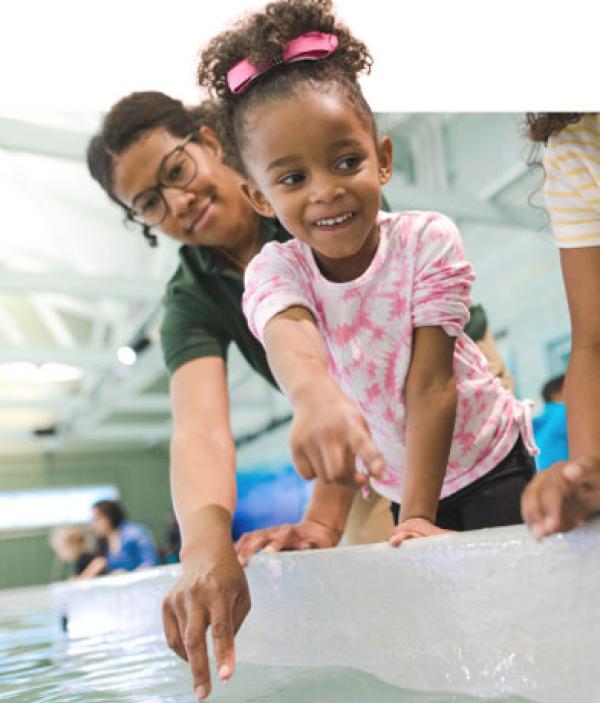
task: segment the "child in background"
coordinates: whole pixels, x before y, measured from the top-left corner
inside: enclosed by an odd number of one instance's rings
[[[244,308],[251,329],[264,344],[274,374],[290,399],[296,416],[305,383],[323,384],[323,403],[311,411],[327,415],[332,375],[351,412],[359,409],[385,462],[376,462],[357,445],[344,459],[345,474],[335,478],[350,483],[367,468],[370,486],[395,502],[398,525],[391,539],[393,545],[412,537],[520,522],[519,497],[535,470],[531,455],[535,452],[528,406],[519,402],[489,373],[484,356],[462,330],[467,320],[473,272],[465,260],[458,230],[446,216],[433,212],[380,213],[381,187],[392,175],[391,139],[378,139],[374,118],[356,79],[372,63],[367,47],[334,18],[330,0],[290,0],[272,3],[213,40],[202,55],[199,81],[224,101],[229,114],[231,135],[247,174],[246,193],[258,213],[275,218],[295,237],[288,244],[268,243],[246,270]],[[319,467],[318,457],[293,455],[296,467],[305,478],[327,474],[327,467]],[[314,360],[311,378],[300,377],[298,358]],[[325,526],[332,519],[330,506],[324,506],[320,520]],[[277,549],[297,544],[294,534],[289,541],[279,540]],[[256,551],[266,545],[257,537],[247,550]]]
[[[533,419],[533,427],[536,441],[541,453],[535,458],[538,470],[544,469],[556,462],[567,460],[569,454],[568,445],[566,409],[564,399],[563,388],[565,376],[561,375],[547,381],[542,390],[542,394],[545,404],[542,413]]]
[[[88,546],[88,536],[83,528],[75,526],[65,526],[56,528],[52,532],[50,538],[50,544],[57,557],[61,562],[72,565],[75,576],[79,576],[96,556]]]

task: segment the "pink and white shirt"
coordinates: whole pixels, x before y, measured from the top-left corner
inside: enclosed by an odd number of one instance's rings
[[[310,309],[319,327],[327,353],[329,369],[344,393],[360,406],[375,443],[384,456],[388,469],[385,480],[371,480],[372,487],[382,495],[401,503],[405,458],[406,411],[403,390],[410,361],[414,327],[439,326],[449,335],[455,337],[454,370],[458,398],[455,429],[440,499],[450,495],[489,472],[507,456],[521,433],[530,452],[535,453],[529,404],[518,401],[488,371],[486,358],[462,329],[469,319],[470,289],[475,277],[470,264],[465,260],[460,234],[452,221],[439,213],[414,211],[378,214],[379,240],[378,250],[367,270],[359,278],[343,283],[328,281],[318,270],[311,247],[298,240],[267,244],[248,266],[245,277],[244,311],[253,334],[264,344],[264,327],[273,317],[293,305]]]

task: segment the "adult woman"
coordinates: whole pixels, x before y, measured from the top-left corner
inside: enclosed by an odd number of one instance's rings
[[[167,288],[161,338],[166,363],[171,375],[170,389],[174,426],[171,447],[171,482],[173,499],[182,536],[181,560],[184,574],[164,602],[163,615],[168,645],[191,664],[197,696],[203,699],[211,689],[205,638],[210,624],[220,678],[229,679],[234,669],[233,638],[250,608],[247,583],[231,540],[231,515],[235,506],[235,448],[230,426],[226,374],[226,349],[232,340],[252,367],[275,386],[263,349],[249,331],[241,309],[244,267],[267,241],[286,241],[290,236],[274,221],[260,218],[245,199],[240,188],[241,178],[227,149],[228,137],[220,131],[223,122],[215,105],[207,102],[191,113],[179,102],[159,92],[134,93],[114,105],[88,149],[88,163],[91,174],[131,220],[139,222],[147,239],[154,244],[153,228],[182,243],[180,265]],[[292,458],[305,457],[304,462],[326,467],[325,480],[316,480],[311,506],[327,504],[332,520],[328,527],[312,520],[310,506],[301,524],[286,528],[295,534],[294,548],[335,545],[342,535],[335,525],[344,523],[358,487],[329,483],[343,473],[341,464],[354,453],[351,445],[365,447],[378,457],[360,411],[349,401],[341,399],[332,381],[315,384],[311,369],[307,367],[306,382],[292,402],[296,411],[291,436]],[[276,543],[277,529],[263,537],[263,544]]]
[[[127,521],[125,512],[118,502],[110,500],[102,500],[95,503],[92,507],[91,527],[100,544],[100,555],[91,561],[81,574],[79,578],[86,578],[95,576],[105,571],[109,573],[120,573],[158,565],[158,558],[151,535],[145,527],[139,524]]]
[[[600,511],[600,307],[598,303],[600,296],[600,113],[529,113],[528,118],[530,139],[548,145],[544,157],[545,182],[544,191],[556,241],[560,249],[561,266],[568,300],[572,329],[572,349],[565,381],[570,461],[556,463],[535,477],[523,494],[522,511],[535,536],[539,538],[557,531],[570,529]]]

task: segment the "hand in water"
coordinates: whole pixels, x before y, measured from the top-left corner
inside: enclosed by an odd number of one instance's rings
[[[436,527],[430,520],[423,518],[410,518],[400,522],[394,531],[389,541],[392,546],[398,546],[404,541],[411,539],[425,537],[447,533],[452,531]]]
[[[586,519],[600,512],[600,460],[592,457],[584,457],[566,462],[559,462],[538,473],[527,486],[521,498],[521,509],[523,518],[537,540],[556,532],[566,531],[581,526]]]
[[[286,525],[258,530],[244,534],[235,545],[235,549],[241,564],[245,566],[253,555],[263,549],[267,553],[288,550],[302,550],[334,547],[342,536],[323,524],[314,521],[306,520],[294,525]]]
[[[183,574],[163,601],[163,626],[168,645],[183,659],[189,662],[193,679],[194,690],[198,699],[202,700],[210,694],[211,684],[206,642],[207,630],[210,625],[218,673],[221,680],[227,680],[233,675],[235,666],[234,638],[250,609],[250,597],[246,577],[239,563],[227,532],[216,534],[207,533],[199,546],[193,545],[182,552],[182,564]]]
[[[307,480],[317,478],[329,483],[333,482],[348,485],[364,485],[368,479],[365,475],[355,470],[357,457],[368,473],[376,478],[384,478],[385,460],[373,442],[368,425],[358,407],[333,384],[326,384],[305,394],[294,402],[294,416],[291,428],[290,441],[293,462],[300,475]]]

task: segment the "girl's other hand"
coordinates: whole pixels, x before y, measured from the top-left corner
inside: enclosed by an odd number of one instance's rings
[[[275,527],[262,529],[246,533],[241,537],[235,545],[235,549],[240,563],[245,567],[253,555],[262,550],[267,553],[289,550],[301,550],[327,548],[335,547],[342,536],[333,529],[322,523],[310,520],[303,520],[302,522],[292,525],[288,524]]]
[[[439,528],[428,519],[415,517],[403,520],[395,529],[389,541],[392,546],[398,546],[404,541],[411,539],[438,535],[447,533],[452,531]]]
[[[522,516],[537,540],[554,533],[566,531],[581,526],[586,519],[600,512],[600,459],[593,457],[582,457],[578,459],[556,463],[540,472],[530,481],[522,495],[521,504]]]

